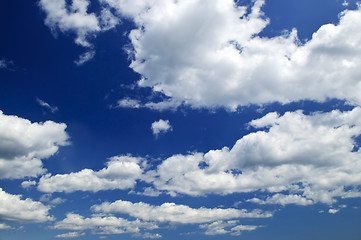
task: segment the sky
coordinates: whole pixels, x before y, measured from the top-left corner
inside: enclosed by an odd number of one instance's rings
[[[13,0],[0,2],[0,193],[0,238],[5,240],[36,239],[161,239],[334,240],[359,240],[361,236],[361,66],[361,4],[353,0],[176,0],[47,0],[27,1]]]

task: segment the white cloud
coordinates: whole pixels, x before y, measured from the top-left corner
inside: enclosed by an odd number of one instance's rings
[[[56,235],[56,238],[75,238],[80,237],[85,235],[85,233],[75,232],[69,232],[67,233]]]
[[[142,238],[147,239],[157,239],[162,238],[162,235],[158,234],[159,233],[154,234],[148,233],[144,233],[146,234],[143,234]]]
[[[59,197],[52,199],[52,195],[50,194],[43,194],[40,198],[39,200],[42,202],[46,202],[52,205],[56,205],[66,202],[66,199],[61,198]]]
[[[205,223],[223,219],[225,220],[239,218],[267,218],[272,216],[272,213],[268,212],[263,212],[259,210],[248,211],[244,209],[241,210],[232,208],[227,209],[215,208],[211,209],[202,207],[197,209],[184,205],[178,205],[174,203],[164,203],[159,206],[154,206],[143,202],[135,203],[127,201],[119,200],[112,203],[107,202],[97,205],[92,206],[92,209],[97,212],[106,213],[114,213],[127,214],[135,218],[147,221],[167,222],[184,224]]]
[[[144,180],[153,184],[156,189],[167,192],[172,195],[179,193],[196,196],[212,193],[219,194],[227,194],[239,192],[251,192],[261,190],[273,196],[267,198],[263,203],[282,204],[298,204],[305,205],[318,202],[329,203],[335,202],[337,197],[358,197],[359,193],[354,187],[360,186],[361,178],[360,150],[355,149],[355,137],[361,134],[361,108],[357,107],[352,110],[341,112],[337,110],[326,113],[315,113],[311,115],[305,115],[300,111],[288,112],[281,116],[275,113],[270,113],[264,117],[250,122],[250,126],[257,128],[266,128],[266,130],[251,133],[239,139],[231,149],[225,147],[219,150],[211,150],[207,153],[194,153],[186,155],[175,155],[164,160],[156,169],[147,172]],[[351,188],[355,190],[345,190]]]
[[[29,188],[36,185],[36,181],[28,180],[27,181],[23,181],[21,184],[22,188]]]
[[[228,233],[232,235],[239,236],[242,232],[243,231],[251,231],[255,230],[260,227],[259,226],[249,225],[238,225],[238,221],[218,221],[208,224],[199,225],[201,229],[206,229],[205,234],[208,235],[219,235],[228,234]]]
[[[46,14],[45,24],[55,33],[58,29],[63,32],[68,32],[66,31],[75,32],[76,36],[75,42],[79,45],[86,47],[90,47],[92,45],[88,42],[87,38],[94,35],[101,30],[98,19],[94,13],[87,13],[89,2],[88,0],[72,0],[72,4],[68,4],[65,0],[40,0],[39,5]]]
[[[204,107],[225,106],[234,110],[238,105],[259,104],[274,102],[284,103],[306,99],[324,101],[330,98],[346,99],[354,103],[361,104],[360,90],[361,32],[358,24],[361,20],[361,9],[347,10],[340,14],[340,20],[337,25],[327,24],[320,27],[313,35],[311,39],[302,44],[298,41],[296,29],[286,34],[270,38],[257,36],[270,22],[261,10],[264,0],[256,0],[251,10],[248,14],[245,7],[235,5],[233,0],[199,1],[182,0],[178,1],[153,0],[143,1],[129,1],[103,0],[125,17],[132,18],[138,27],[129,34],[133,49],[131,53],[133,60],[130,67],[144,77],[139,82],[140,87],[151,87],[154,91],[162,93],[171,98],[172,105],[185,103],[195,107]]]
[[[53,113],[57,112],[58,110],[59,109],[55,106],[56,107],[52,106],[46,102],[38,98],[36,98],[36,100],[39,104],[41,106],[46,108],[52,112]]]
[[[172,131],[172,127],[169,122],[169,120],[165,120],[161,119],[158,121],[156,121],[152,123],[151,128],[154,135],[157,136],[161,133],[165,133],[169,131]]]
[[[4,223],[0,223],[0,230],[8,230],[12,229],[12,227]]]
[[[313,201],[304,197],[300,195],[295,194],[295,195],[292,194],[288,195],[280,194],[276,194],[270,197],[267,197],[267,199],[263,200],[256,198],[254,198],[247,201],[252,202],[259,204],[273,204],[286,205],[290,204],[301,205],[305,206],[308,205],[312,205],[313,203]]]
[[[113,234],[134,233],[138,233],[142,229],[153,230],[159,227],[153,223],[146,223],[139,220],[129,221],[125,219],[121,218],[117,218],[112,216],[102,216],[94,215],[89,218],[85,218],[81,215],[72,213],[68,213],[65,219],[56,223],[54,226],[55,229],[60,229],[77,231],[90,230],[97,234]]]
[[[50,207],[44,205],[40,202],[34,201],[28,198],[24,200],[21,199],[21,195],[14,195],[7,193],[0,188],[0,218],[6,220],[22,222],[42,222],[51,221],[55,219],[51,216],[50,217],[48,212]]]
[[[117,107],[124,108],[139,108],[141,107],[141,103],[139,101],[132,99],[128,98],[124,98],[124,99],[119,100],[117,104]]]
[[[27,177],[35,177],[45,172],[41,160],[48,158],[57,152],[60,146],[68,145],[68,136],[65,131],[66,125],[62,123],[56,123],[52,121],[47,121],[43,123],[31,123],[29,120],[21,118],[17,116],[7,115],[0,111],[0,178],[8,178],[13,179]]]
[[[74,63],[78,66],[80,66],[94,58],[95,54],[95,51],[91,50],[89,51],[88,51],[80,55],[78,60],[75,60]]]
[[[339,209],[330,209],[327,211],[331,214],[335,214],[339,212],[341,210]]]
[[[95,192],[103,190],[126,189],[133,188],[136,183],[136,180],[140,178],[142,174],[142,159],[128,156],[114,156],[107,162],[106,167],[98,171],[94,171],[90,169],[84,169],[78,172],[67,174],[59,174],[52,176],[48,174],[41,177],[38,184],[38,190],[44,192],[50,193],[57,192],[68,192],[66,193],[77,191],[90,191]]]

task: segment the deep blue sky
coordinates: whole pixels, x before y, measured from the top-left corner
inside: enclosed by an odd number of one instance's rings
[[[361,103],[357,93],[360,81],[359,60],[361,56],[358,48],[350,55],[342,53],[353,46],[345,44],[352,26],[339,24],[340,13],[348,8],[349,15],[360,12],[353,0],[346,7],[341,0],[296,1],[266,0],[261,10],[265,14],[257,17],[251,16],[253,1],[237,1],[238,6],[247,6],[247,29],[253,28],[251,20],[269,19],[269,24],[245,40],[238,35],[232,35],[233,27],[211,28],[212,24],[204,24],[204,35],[215,36],[215,40],[185,36],[181,44],[171,37],[179,33],[177,27],[188,22],[180,12],[193,13],[190,9],[175,3],[172,15],[162,14],[171,9],[166,1],[152,2],[143,8],[150,12],[126,13],[132,6],[131,1],[126,1],[119,8],[91,0],[86,14],[94,13],[102,30],[88,31],[84,38],[91,46],[82,46],[73,42],[83,28],[66,18],[53,18],[50,23],[45,22],[54,14],[44,6],[54,0],[34,1],[0,1],[0,109],[5,117],[0,119],[0,186],[3,192],[0,198],[0,239],[55,239],[76,237],[80,239],[140,239],[144,238],[183,239],[263,239],[326,240],[341,239],[358,240],[361,235],[360,176],[351,170],[360,156],[358,151],[351,154],[347,144],[359,145],[358,107]],[[18,170],[8,165],[22,157],[23,165],[37,157],[51,177],[61,173],[65,178],[84,169],[91,169],[94,173],[104,168],[111,157],[131,155],[142,170],[134,179],[134,185],[111,190],[104,185],[98,190],[88,190],[79,178],[66,184],[54,181],[53,192],[40,188],[45,172],[14,177]],[[149,204],[155,208],[165,203],[188,206],[196,211],[203,209],[259,210],[272,216],[261,218],[225,217],[218,213],[206,220],[183,222],[153,218],[143,219],[128,212],[95,212],[91,206],[118,200]],[[246,143],[236,155],[219,155],[218,164],[213,173],[207,172],[212,163],[184,172],[179,168],[190,163],[183,160],[173,164],[164,174],[158,169],[170,159],[234,147],[237,141]],[[125,233],[117,232],[106,224],[83,225],[79,228],[59,227],[59,223],[66,221],[67,213],[79,214],[85,218],[110,217],[158,225],[157,229],[148,229],[140,224],[137,231],[124,230],[124,225],[117,226]],[[235,40],[244,48],[240,54],[246,61],[219,53],[220,61],[214,65],[207,60],[212,61],[213,42],[223,38],[218,34],[231,35],[228,43]],[[298,51],[310,54],[304,65],[296,63],[290,69],[291,89],[283,76],[281,61],[271,50],[284,49],[292,45],[292,61],[297,58]],[[329,174],[319,177],[310,174],[299,178],[275,173],[278,166],[301,166],[304,162],[310,161],[313,173],[323,169]],[[330,23],[343,27],[340,36],[327,40],[311,36],[322,26]],[[214,185],[222,182],[221,176],[226,173],[237,179],[248,172],[255,173],[247,186],[240,179],[235,187],[229,182],[214,189]],[[298,44],[284,43],[284,48],[273,44],[272,40],[294,29],[298,31]],[[147,108],[144,104],[165,98],[183,103],[174,107],[160,110]],[[258,185],[258,169],[269,168],[276,178],[288,178],[281,184],[272,180]],[[101,23],[101,10],[108,9],[120,23],[108,30]],[[276,111],[281,119],[258,128],[249,122]],[[221,86],[228,84],[228,76],[235,83],[244,81],[242,73],[249,71],[251,84],[225,91]],[[40,125],[47,120],[66,124],[66,130],[56,130],[56,137]],[[210,15],[210,19],[221,21],[227,10],[218,15],[197,2],[192,9]],[[349,63],[350,67],[336,82],[328,67]],[[10,202],[20,211],[26,208],[26,197],[36,205],[31,211],[24,210],[24,216],[6,211]],[[340,43],[338,56],[316,51],[323,45],[333,48],[332,43]],[[270,199],[278,194],[302,198],[287,203],[281,202],[272,203]],[[169,121],[170,127],[159,128],[160,134],[155,134],[150,127],[161,119]],[[82,53],[95,51],[94,57],[79,65],[73,63]],[[27,137],[34,134],[25,120],[39,124],[41,133],[38,138]],[[141,107],[123,107],[118,103],[123,99],[138,101]],[[232,228],[243,225],[257,227],[251,230],[241,230],[241,235],[234,235]],[[273,149],[288,149],[283,145],[284,137],[292,150],[273,156]],[[137,28],[143,29],[142,38],[132,39],[128,33]],[[68,14],[72,14],[71,4],[88,2],[84,0],[64,1]],[[120,180],[133,177],[126,172],[133,170],[122,165]],[[54,152],[42,156],[39,151],[50,146],[59,146]],[[214,176],[214,184],[209,184],[198,175],[205,173]],[[248,139],[261,131],[276,138]],[[299,124],[292,114],[301,108],[303,119]],[[141,193],[149,186],[159,196],[147,196]],[[190,183],[182,177],[193,170],[197,173]],[[213,232],[208,224],[223,224],[230,224]],[[347,173],[336,180],[332,176],[333,170]],[[142,76],[147,80],[148,87],[136,86]],[[343,117],[337,118],[327,113],[338,109]],[[327,136],[316,147],[314,136]],[[9,201],[6,197],[17,195],[23,195],[18,201]],[[59,138],[65,131],[67,144],[61,144]],[[178,49],[190,50],[187,58],[179,53]],[[346,117],[348,111],[355,111],[355,119]],[[361,43],[359,32],[353,35],[356,43]],[[251,202],[254,198],[265,200],[266,204]],[[172,69],[169,61],[156,61],[169,58],[176,64]],[[151,11],[161,8],[165,6],[161,15]],[[240,60],[239,71],[231,63]],[[132,60],[145,68],[130,66]],[[70,190],[63,192],[54,189],[61,186]],[[35,211],[49,207],[34,218]],[[161,41],[177,44],[162,47]],[[168,181],[162,179],[167,173],[173,174]],[[285,187],[275,190],[267,188],[275,185]],[[42,145],[41,140],[50,138],[48,145]],[[238,108],[231,109],[229,104],[235,101]],[[127,53],[125,48],[132,49],[136,56]],[[336,130],[344,125],[346,134]],[[344,197],[352,191],[356,198]],[[98,233],[106,225],[108,233]],[[306,150],[298,152],[304,145],[311,145]],[[255,73],[240,64],[252,66]],[[148,164],[147,169],[140,165],[143,160]],[[33,181],[32,185],[25,187],[25,181]],[[322,194],[330,196],[330,200],[323,200]],[[121,181],[112,175],[106,179]],[[45,220],[40,217],[53,216],[52,220]],[[161,16],[159,23],[151,17]],[[293,117],[287,118],[285,112],[290,112]],[[343,163],[333,165],[333,159]],[[257,38],[261,39],[260,43],[251,42]],[[336,150],[331,153],[327,152],[329,147]],[[298,139],[306,139],[300,146]],[[341,72],[336,67],[334,76]],[[245,94],[254,91],[248,99]],[[204,162],[210,160],[202,154]],[[73,184],[80,187],[73,191]],[[8,157],[7,152],[17,157]],[[251,54],[257,54],[259,61]],[[50,202],[58,198],[58,203]]]

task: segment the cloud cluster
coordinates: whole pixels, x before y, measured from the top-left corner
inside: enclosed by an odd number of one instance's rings
[[[221,194],[262,191],[267,191],[267,200],[253,199],[253,202],[279,204],[283,205],[290,204],[308,205],[316,202],[331,203],[338,197],[355,197],[360,195],[358,188],[361,180],[360,151],[356,142],[355,138],[361,134],[361,108],[357,107],[352,110],[343,112],[336,110],[331,112],[306,115],[300,111],[288,112],[281,116],[276,113],[270,113],[259,119],[250,122],[250,126],[260,130],[246,135],[239,139],[231,149],[225,147],[219,150],[212,150],[206,153],[194,153],[186,155],[175,155],[165,160],[154,170],[147,172],[145,180],[152,184],[159,190],[166,191],[173,195],[178,193],[196,196],[212,193]]]
[[[0,218],[6,220],[22,222],[41,222],[52,221],[55,219],[49,215],[49,211],[50,207],[44,205],[40,202],[34,201],[28,198],[24,200],[21,199],[21,195],[14,195],[7,193],[0,188]]]
[[[156,121],[152,123],[151,128],[153,135],[157,136],[161,133],[165,133],[169,131],[172,131],[172,127],[169,122],[169,120],[165,120],[161,119],[158,121]]]
[[[320,27],[313,35],[311,39],[301,44],[297,37],[297,29],[276,37],[259,37],[258,34],[270,23],[260,8],[265,4],[265,0],[256,0],[249,12],[245,6],[235,6],[234,0],[219,0],[210,2],[185,0],[179,1],[126,1],[104,0],[122,16],[132,18],[138,27],[129,34],[133,49],[130,53],[133,57],[130,67],[144,77],[139,82],[140,87],[151,87],[154,91],[162,93],[171,98],[172,105],[185,103],[193,107],[205,107],[224,106],[234,110],[238,105],[259,104],[274,102],[286,103],[303,99],[323,101],[329,98],[346,99],[354,103],[360,104],[360,81],[361,71],[359,66],[361,47],[361,32],[357,22],[361,22],[361,9],[347,10],[340,14],[340,19],[337,25],[327,24]]]
[[[204,224],[200,225],[201,230],[202,229],[206,229],[205,234],[208,235],[215,235],[230,234],[235,236],[239,236],[244,231],[253,231],[260,227],[259,226],[249,225],[239,225],[238,222],[240,221],[233,220],[231,221],[218,221],[208,224]]]
[[[7,115],[0,111],[0,178],[7,178],[14,179],[26,177],[34,177],[44,173],[46,171],[43,167],[41,160],[48,158],[57,152],[59,147],[67,145],[68,136],[65,131],[66,125],[62,123],[56,123],[52,121],[47,121],[43,123],[31,123],[29,120],[21,118],[17,116]]]
[[[106,167],[98,171],[94,171],[90,169],[84,169],[78,172],[67,174],[58,174],[53,176],[50,174],[43,175],[40,179],[38,185],[38,190],[40,191],[49,193],[60,192],[89,191],[96,192],[102,190],[126,189],[133,188],[136,183],[136,180],[140,178],[143,172],[144,165],[142,159],[129,156],[114,156],[107,162]]]

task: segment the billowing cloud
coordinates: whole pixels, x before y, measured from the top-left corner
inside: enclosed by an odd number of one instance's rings
[[[206,153],[194,153],[186,155],[175,155],[163,161],[155,170],[147,171],[145,180],[154,185],[159,190],[166,191],[173,196],[178,193],[196,196],[212,193],[221,194],[262,191],[267,191],[267,200],[258,199],[258,203],[289,204],[307,205],[315,202],[331,203],[335,201],[337,197],[347,198],[360,196],[359,190],[361,179],[360,151],[355,138],[361,134],[361,108],[357,107],[352,110],[343,112],[336,110],[331,112],[306,115],[300,111],[288,112],[281,116],[276,113],[270,113],[259,119],[250,122],[251,127],[263,129],[244,136],[230,149],[226,147],[219,150],[212,150]]]
[[[113,234],[134,233],[138,233],[142,229],[153,230],[159,227],[153,223],[147,222],[142,222],[139,220],[129,221],[125,219],[111,216],[106,216],[94,215],[89,218],[86,218],[78,214],[68,213],[65,219],[56,223],[54,226],[55,229],[71,230],[76,231],[90,230],[94,233],[99,234]]]
[[[267,218],[272,216],[272,213],[259,210],[250,211],[231,208],[228,209],[216,208],[211,209],[207,208],[200,208],[196,209],[185,205],[178,205],[174,203],[165,203],[159,206],[154,206],[143,202],[135,203],[127,201],[119,200],[112,203],[105,202],[99,205],[95,205],[91,208],[96,212],[107,213],[112,213],[127,214],[135,218],[146,221],[167,222],[185,224],[205,223],[223,219],[223,220],[239,218]]]
[[[161,133],[165,133],[169,131],[172,131],[172,127],[169,122],[169,120],[165,120],[161,119],[158,121],[156,121],[152,123],[151,128],[152,131],[155,136],[157,136]]]
[[[0,218],[6,220],[22,222],[41,222],[52,221],[55,219],[49,215],[49,211],[50,207],[44,205],[40,202],[34,201],[28,198],[24,200],[21,199],[21,195],[14,195],[7,193],[0,188]]]
[[[45,175],[40,178],[38,185],[38,190],[44,192],[50,193],[57,192],[68,192],[66,193],[77,191],[90,191],[95,192],[103,190],[126,189],[133,188],[136,183],[136,180],[140,178],[143,172],[142,159],[129,156],[114,156],[107,162],[106,167],[98,171],[94,171],[90,169],[84,169],[78,172],[67,174],[58,174],[53,176],[50,174]]]
[[[265,0],[255,0],[250,10],[242,6],[235,6],[234,0],[198,1],[183,0],[179,1],[130,1],[102,0],[124,17],[132,18],[139,28],[130,32],[129,36],[133,49],[130,53],[133,58],[130,67],[144,77],[139,82],[140,87],[151,87],[154,91],[162,93],[171,98],[172,105],[185,103],[195,107],[205,107],[224,106],[234,110],[238,105],[261,104],[275,102],[286,103],[303,99],[323,101],[329,98],[346,99],[357,104],[361,104],[360,89],[361,31],[357,23],[361,21],[361,9],[347,10],[341,13],[339,23],[322,25],[313,35],[311,39],[302,44],[298,39],[296,28],[282,35],[273,37],[262,37],[258,35],[270,22],[261,10]]]
[[[0,111],[0,178],[8,178],[13,179],[27,177],[34,177],[40,175],[46,171],[43,167],[41,160],[48,158],[57,152],[60,146],[64,146],[68,144],[68,136],[65,131],[66,125],[62,123],[56,123],[52,121],[47,121],[43,123],[31,123],[29,120],[21,118],[17,116],[7,115]]]

